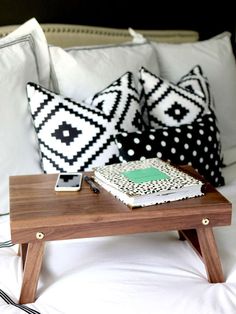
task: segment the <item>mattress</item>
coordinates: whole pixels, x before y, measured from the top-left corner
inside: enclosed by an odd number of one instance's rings
[[[17,254],[18,246],[0,248],[0,313],[8,314],[23,313],[32,313],[51,314],[58,313],[69,314],[76,313],[89,314],[93,313],[154,314],[158,313],[169,314],[188,314],[218,314],[223,313],[232,314],[236,312],[236,254],[235,241],[236,235],[235,222],[236,200],[236,164],[224,168],[223,173],[226,180],[226,185],[218,189],[233,203],[233,217],[231,226],[214,228],[214,232],[217,243],[226,280],[225,283],[210,284],[207,280],[206,272],[202,262],[186,241],[178,241],[177,232],[157,232],[120,236],[114,236],[51,242],[47,243],[37,294],[37,298],[34,304],[28,304],[23,307],[16,304],[19,297],[22,278],[21,261]],[[1,216],[0,221],[0,242],[10,240],[9,216]]]

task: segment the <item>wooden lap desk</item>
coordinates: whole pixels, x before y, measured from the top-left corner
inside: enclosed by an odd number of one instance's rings
[[[10,177],[10,217],[12,242],[20,245],[23,264],[23,279],[19,303],[31,303],[35,301],[36,292],[44,251],[45,241],[126,234],[135,233],[160,231],[177,230],[181,240],[188,240],[191,245],[204,262],[209,282],[214,283],[223,282],[224,278],[212,227],[228,225],[231,223],[231,203],[210,185],[206,184],[204,196],[147,207],[132,209],[125,205],[103,189],[99,194],[93,193],[85,181],[82,185],[82,189],[78,192],[55,192],[54,187],[57,175],[53,174],[47,175],[14,176]],[[194,172],[189,168],[185,168],[189,171]]]

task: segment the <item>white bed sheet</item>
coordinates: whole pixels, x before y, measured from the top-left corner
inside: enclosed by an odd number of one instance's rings
[[[37,295],[37,301],[33,304],[28,304],[26,309],[19,308],[14,304],[7,304],[6,293],[13,303],[18,301],[22,276],[20,258],[16,255],[18,247],[0,248],[0,313],[8,314],[31,313],[52,314],[56,313],[71,314],[158,314],[236,314],[236,308],[236,218],[236,163],[224,169],[224,174],[227,184],[219,189],[233,204],[233,220],[231,226],[215,228],[214,231],[226,279],[226,283],[214,284],[208,283],[204,265],[185,241],[178,241],[176,232],[161,232],[122,236],[60,241],[47,243]],[[10,240],[9,216],[0,217],[0,241]]]

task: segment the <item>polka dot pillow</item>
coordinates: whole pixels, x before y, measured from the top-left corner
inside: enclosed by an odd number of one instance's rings
[[[191,71],[181,78],[179,82],[175,84],[156,76],[144,68],[140,68],[140,81],[142,88],[142,100],[144,103],[143,109],[146,124],[154,128],[166,126],[178,126],[191,123],[208,111],[211,106],[212,100],[209,87],[208,80],[203,74],[201,67],[197,65]]]
[[[164,160],[168,160],[179,165],[187,164],[191,165],[214,186],[219,186],[224,185],[224,179],[221,172],[222,161],[221,152],[221,147],[219,139],[219,133],[215,122],[215,118],[214,114],[210,113],[199,118],[191,124],[187,124],[177,127],[165,127],[157,129],[152,129],[141,132],[123,132],[116,135],[116,142],[119,150],[121,162],[126,161],[138,160],[144,158],[149,158],[158,157]]]

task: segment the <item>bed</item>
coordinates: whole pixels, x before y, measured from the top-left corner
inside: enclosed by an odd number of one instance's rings
[[[75,13],[77,6],[76,1],[71,1],[71,17],[62,0],[58,2],[58,16],[55,18],[52,2],[45,4],[44,10],[37,1],[34,8],[29,7],[26,15],[24,0],[21,9],[15,4],[11,8],[8,1],[3,1],[3,6],[0,33],[0,90],[5,93],[0,108],[1,169],[0,236],[0,312],[6,314],[21,313],[62,314],[81,313],[85,314],[98,313],[131,313],[140,314],[173,313],[232,314],[236,312],[236,251],[235,247],[236,161],[236,131],[235,127],[236,107],[234,102],[236,79],[236,68],[231,46],[234,40],[235,24],[233,19],[216,24],[213,16],[211,27],[205,23],[199,23],[197,18],[184,23],[173,16],[169,27],[164,17],[152,23],[150,18],[135,20],[130,24],[127,14],[134,8],[128,7],[122,23],[116,19],[105,23],[105,13],[100,15],[101,21],[93,14],[86,20],[82,17],[78,18]],[[138,72],[140,65],[157,74],[164,73],[169,80],[176,81],[191,69],[192,59],[185,54],[186,46],[197,61],[196,52],[201,50],[205,58],[201,65],[214,85],[213,95],[217,97],[219,105],[215,104],[222,142],[218,148],[222,164],[219,170],[224,182],[214,177],[209,177],[220,192],[233,204],[232,226],[214,228],[215,234],[226,282],[215,284],[209,284],[203,263],[186,242],[178,241],[177,232],[148,233],[110,237],[104,237],[48,242],[46,248],[35,304],[18,305],[22,276],[21,258],[17,255],[19,246],[11,244],[9,216],[8,179],[9,175],[42,173],[42,167],[49,173],[63,169],[62,160],[58,161],[60,168],[55,168],[53,163],[47,162],[54,158],[40,147],[44,154],[44,159],[40,161],[39,148],[28,107],[20,108],[26,97],[26,84],[33,81],[42,98],[48,90],[53,92],[50,97],[60,94],[77,102],[86,100],[84,104],[91,104],[91,95],[99,93],[127,70],[127,63],[130,71]],[[101,77],[103,66],[102,60],[109,55],[108,49],[119,64],[119,72],[116,66],[108,64],[112,76],[107,72]],[[96,158],[98,163],[103,164],[109,154],[107,150],[102,158]],[[154,54],[150,46],[150,41],[159,47]],[[138,61],[130,66],[134,53],[139,56]],[[129,158],[128,147],[122,154],[122,159]],[[214,86],[215,78],[220,72],[222,77]],[[78,74],[82,65],[86,68],[79,78]],[[10,9],[19,10],[20,14],[10,14]],[[81,170],[86,170],[87,163],[83,160]],[[130,132],[140,132],[136,128],[124,130]],[[98,58],[102,67],[95,68]],[[32,94],[28,93],[28,99],[33,100]],[[176,61],[183,66],[175,67]],[[40,138],[41,144],[45,142],[45,138]],[[208,149],[213,141],[210,137]],[[90,167],[96,166],[91,160]],[[206,155],[205,151],[198,161]],[[134,77],[134,84],[139,80]],[[5,110],[8,103],[10,110]],[[34,16],[39,20],[34,19],[28,20]],[[81,62],[77,70],[77,62]],[[88,69],[92,64],[92,72]],[[155,62],[159,57],[159,64]]]

